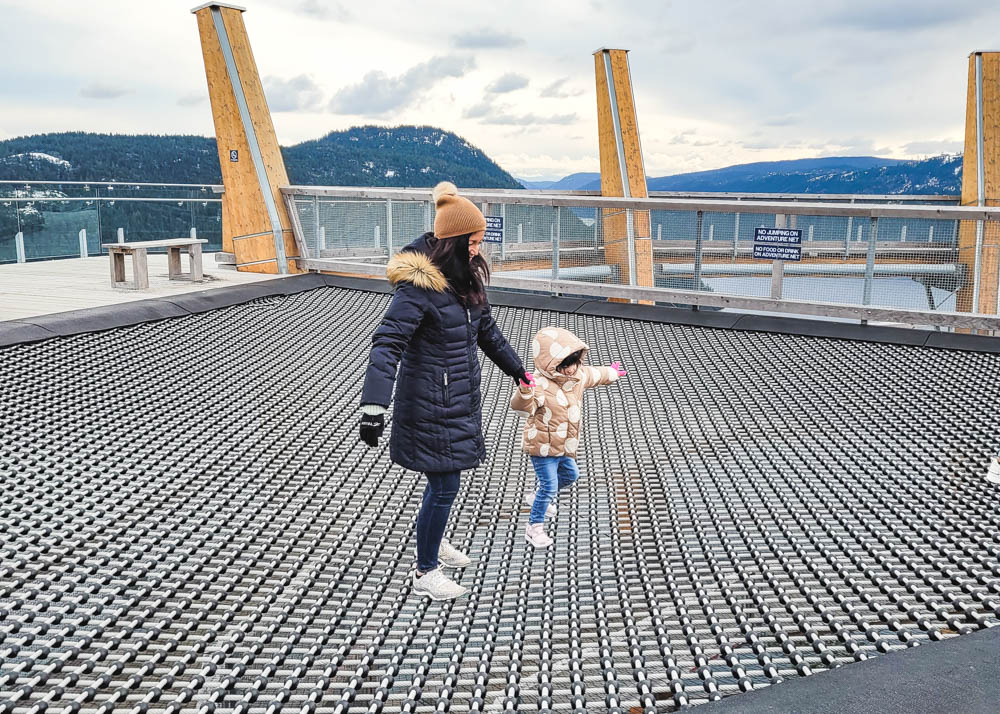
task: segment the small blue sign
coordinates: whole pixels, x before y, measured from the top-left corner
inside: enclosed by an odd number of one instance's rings
[[[801,261],[801,241],[802,233],[801,229],[793,229],[766,227],[756,227],[754,234],[753,259],[792,261]]]
[[[771,228],[773,227],[755,227],[754,242],[784,245],[800,245],[801,241],[802,233],[801,229]]]
[[[484,239],[485,242],[496,243],[503,243],[504,218],[497,216],[486,216],[486,229]]]
[[[753,247],[753,258],[766,260],[801,261],[801,246],[787,246],[767,244],[759,244],[755,243]]]

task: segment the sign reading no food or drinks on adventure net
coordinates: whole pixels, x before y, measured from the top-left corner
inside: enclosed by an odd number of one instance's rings
[[[504,218],[497,216],[486,216],[486,229],[484,239],[485,242],[498,243],[503,243]]]
[[[757,227],[754,234],[753,259],[800,261],[801,257],[801,229],[794,229]]]

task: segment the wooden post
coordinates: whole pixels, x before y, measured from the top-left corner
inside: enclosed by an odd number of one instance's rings
[[[969,58],[965,137],[961,205],[1000,206],[1000,52],[973,52]],[[1000,277],[1000,227],[991,222],[963,221],[959,228],[959,262],[965,266],[965,282],[957,297],[957,310],[995,314],[997,310],[998,284]]]
[[[601,49],[594,53],[597,97],[599,145],[602,195],[621,197],[648,197],[643,161],[626,49]],[[649,287],[654,285],[652,252],[649,211],[639,210],[633,212],[631,226],[626,210],[605,209],[602,216],[605,259],[609,264],[618,266],[620,283]],[[634,244],[635,275],[631,274],[629,256],[630,244]],[[630,241],[630,229],[635,240]]]
[[[295,241],[286,207],[278,189],[289,182],[242,17],[243,7],[218,2],[202,5],[192,10],[197,19],[216,134],[217,145],[225,191],[223,195],[223,250],[234,252],[237,270],[265,273],[301,272],[297,265],[299,250]]]

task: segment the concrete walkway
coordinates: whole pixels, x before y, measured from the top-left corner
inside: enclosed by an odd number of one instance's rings
[[[178,295],[221,287],[251,283],[276,278],[272,275],[238,272],[217,267],[213,254],[203,255],[205,278],[204,282],[170,281],[167,277],[167,260],[165,254],[150,254],[148,258],[149,290],[115,290],[110,283],[109,258],[105,256],[8,264],[0,265],[0,321],[14,320],[75,310]],[[126,260],[127,278],[131,280],[131,260]],[[183,268],[187,270],[187,258],[183,257]]]

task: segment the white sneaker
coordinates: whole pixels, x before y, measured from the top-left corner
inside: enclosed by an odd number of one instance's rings
[[[413,591],[418,594],[427,596],[436,601],[455,599],[464,595],[468,592],[466,588],[456,583],[445,575],[439,567],[418,577],[415,571],[413,578]]]
[[[987,481],[994,484],[1000,484],[1000,457],[995,456],[991,459],[986,478]]]
[[[525,538],[528,543],[536,548],[545,548],[551,545],[554,541],[544,532],[544,525],[540,523],[534,524],[529,523],[526,528],[525,534]]]
[[[533,507],[535,499],[537,495],[537,491],[533,492],[526,492],[524,495],[524,502],[529,508]],[[550,518],[555,518],[557,511],[554,500],[547,505],[545,517]]]
[[[463,568],[470,565],[472,561],[467,555],[450,544],[447,539],[442,539],[439,549],[439,562],[445,566],[456,568]]]

